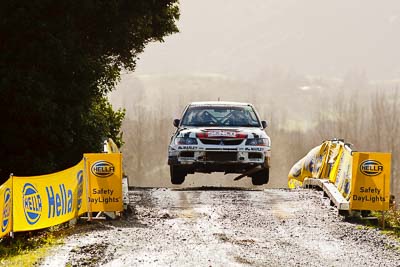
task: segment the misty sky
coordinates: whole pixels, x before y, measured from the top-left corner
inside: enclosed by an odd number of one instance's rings
[[[271,67],[278,67],[294,71],[300,74],[336,77],[342,77],[350,71],[365,71],[369,79],[391,79],[400,78],[400,1],[396,0],[379,1],[375,0],[301,0],[181,0],[181,18],[178,24],[181,32],[166,38],[164,43],[149,44],[139,59],[136,74],[173,74],[214,73],[242,79],[250,79]]]

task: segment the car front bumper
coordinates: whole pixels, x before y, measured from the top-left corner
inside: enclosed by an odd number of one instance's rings
[[[201,148],[186,146],[180,146],[176,147],[170,147],[169,152],[168,165],[184,165],[188,167],[192,166],[195,168],[201,166],[210,166],[210,168],[220,166],[233,166],[238,165],[246,168],[250,166],[262,166],[266,168],[270,168],[270,152],[269,147],[226,147],[222,148],[216,147],[211,147]]]

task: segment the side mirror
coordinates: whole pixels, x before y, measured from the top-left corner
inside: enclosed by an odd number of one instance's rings
[[[268,125],[266,121],[263,121],[261,122],[263,129],[267,128]]]
[[[173,124],[175,127],[178,127],[180,123],[180,120],[178,119],[174,119]]]

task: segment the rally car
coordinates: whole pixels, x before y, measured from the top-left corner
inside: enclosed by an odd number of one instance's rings
[[[241,174],[234,179],[240,179],[247,176],[251,177],[254,185],[268,184],[269,179],[270,157],[271,140],[264,130],[267,126],[266,121],[260,121],[259,117],[253,106],[247,103],[219,102],[193,102],[186,106],[181,119],[175,119],[173,123],[177,129],[170,141],[168,152],[168,163],[170,167],[171,184],[182,184],[187,174],[192,174],[196,172],[209,173],[215,172],[234,173]]]

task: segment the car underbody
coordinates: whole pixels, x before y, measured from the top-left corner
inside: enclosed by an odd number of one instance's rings
[[[269,157],[264,155],[262,152],[240,152],[212,151],[203,152],[183,150],[179,152],[179,156],[170,156],[168,160],[168,165],[179,165],[189,173],[199,172],[206,173],[218,172],[233,173],[239,173],[241,174],[258,167],[261,168],[269,168]]]

